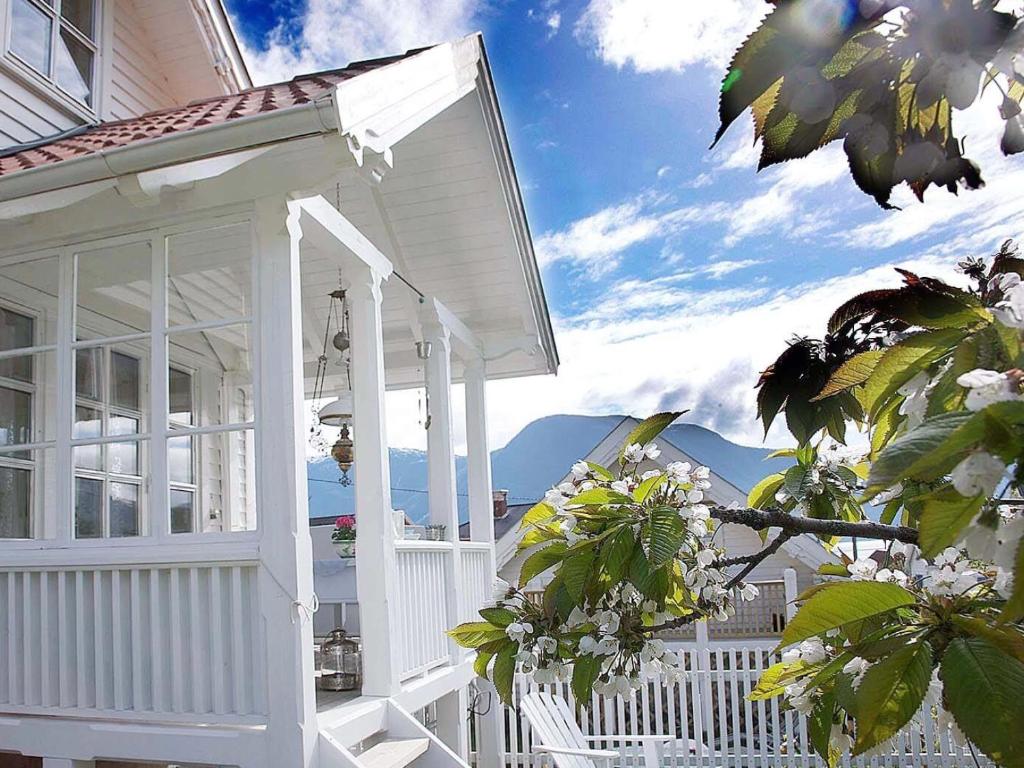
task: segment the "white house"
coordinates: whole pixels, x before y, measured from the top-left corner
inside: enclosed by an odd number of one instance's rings
[[[0,0],[0,425],[0,753],[38,757],[46,768],[104,760],[279,768],[295,766],[465,766],[468,662],[443,631],[471,615],[489,594],[495,568],[484,386],[489,379],[554,373],[558,362],[544,296],[482,40],[479,36],[253,89],[218,0]],[[306,505],[305,408],[314,390],[329,395],[348,385],[342,368],[329,364],[325,383],[317,375],[334,292],[343,289],[350,341],[358,541],[353,583],[363,657],[362,689],[347,697],[317,697],[314,655],[315,576]],[[449,531],[446,541],[404,541],[393,526],[387,458],[385,390],[424,385],[430,390],[430,514]],[[465,382],[472,540],[457,537],[451,384]],[[416,346],[426,340],[433,346],[425,361]]]
[[[781,634],[786,618],[786,603],[798,593],[819,580],[818,570],[824,563],[839,563],[838,557],[829,553],[814,537],[800,536],[787,540],[778,551],[757,565],[747,580],[759,586],[761,594],[758,600],[749,603],[737,601],[737,615],[728,622],[707,624],[711,638],[765,638]],[[673,441],[673,435],[670,429],[657,439],[661,454],[656,461],[647,461],[641,469],[663,468],[674,461],[687,462],[694,466],[711,463],[711,488],[707,497],[712,503],[727,506],[734,503],[746,506],[748,489],[739,487],[731,466],[715,466],[705,457],[688,453]],[[520,568],[531,551],[518,552],[518,543],[522,536],[519,521],[532,504],[505,505],[499,502],[496,506],[495,535],[496,562],[499,576],[511,583],[518,584]],[[599,442],[579,458],[605,466],[615,466],[620,448],[639,421],[636,417],[622,417]],[[726,524],[721,527],[715,542],[725,547],[731,557],[754,553],[764,547],[757,533],[744,526]],[[553,575],[550,571],[533,578],[526,587],[527,594],[540,594]],[[698,629],[691,627],[671,635],[679,639],[691,639]],[[787,598],[787,570],[790,583]]]

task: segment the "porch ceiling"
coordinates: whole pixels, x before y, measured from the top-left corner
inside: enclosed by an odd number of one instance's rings
[[[539,344],[541,331],[532,303],[514,228],[478,95],[474,91],[394,147],[394,166],[379,184],[369,184],[355,171],[344,171],[336,183],[323,185],[317,190],[372,241],[393,262],[397,273],[384,286],[383,314],[388,385],[395,388],[422,385],[423,374],[413,346],[420,336],[416,321],[419,297],[398,275],[424,295],[438,298],[483,341],[489,353],[488,374],[494,378],[551,372],[549,360],[539,345],[531,354],[529,346]],[[338,286],[338,268],[329,254],[311,254],[303,260],[303,306],[307,323],[305,356],[308,374],[314,371],[322,346],[330,292]],[[507,347],[521,341],[527,348],[507,352]],[[461,377],[461,365],[456,360],[454,374]]]

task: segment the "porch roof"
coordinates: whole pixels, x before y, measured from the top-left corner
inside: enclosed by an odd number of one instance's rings
[[[421,48],[394,56],[352,63],[343,68],[297,76],[290,81],[247,89],[236,93],[192,101],[185,106],[150,112],[131,119],[102,122],[77,128],[30,144],[16,145],[0,152],[0,176],[7,176],[23,171],[53,165],[115,148],[119,148],[261,114],[311,103],[328,96],[339,83],[370,71],[396,63],[427,49]]]

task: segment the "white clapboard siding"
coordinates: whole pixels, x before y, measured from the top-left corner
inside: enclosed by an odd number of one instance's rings
[[[262,721],[267,709],[262,678],[263,660],[258,657],[259,619],[255,565],[203,565],[199,566],[0,570],[0,615],[6,625],[0,629],[0,703],[6,711],[93,715],[190,717],[200,715],[211,722]]]
[[[448,620],[446,596],[454,586],[448,583],[448,562],[452,554],[452,544],[445,542],[401,541],[396,543],[397,583],[397,597],[395,615],[401,662],[399,678],[406,679],[447,663],[449,659],[449,650],[446,632],[454,624]]]
[[[80,120],[55,107],[50,101],[27,87],[16,77],[4,71],[0,71],[0,149],[16,144],[28,142],[66,130],[80,123]]]
[[[156,57],[149,31],[141,22],[131,0],[109,0],[107,10],[113,14],[107,27],[112,32],[110,50],[111,60],[109,69],[110,81],[107,85],[106,112],[103,119],[124,119],[155,110],[176,106],[178,102]]]
[[[691,645],[677,650],[687,673],[681,682],[671,682],[657,676],[632,697],[592,695],[585,708],[576,708],[579,723],[584,734],[669,734],[677,739],[665,752],[664,765],[670,768],[821,768],[826,764],[809,748],[806,717],[780,707],[780,699],[752,702],[747,698],[762,671],[779,659],[770,649],[742,646],[701,648]],[[842,763],[845,768],[889,768],[975,765],[970,749],[957,745],[948,729],[941,728],[933,711],[926,707],[900,736],[893,752],[869,758],[844,756]],[[546,758],[534,754],[529,722],[519,713],[519,702],[529,691],[542,690],[561,695],[575,707],[576,703],[568,683],[537,686],[528,676],[517,675],[513,689],[513,706],[500,706],[504,744],[503,765],[541,768]],[[622,766],[641,768],[641,751],[625,751]],[[682,747],[686,738],[704,745],[698,755]],[[981,766],[994,765],[975,749]],[[474,714],[474,726],[479,731],[481,714]],[[599,742],[598,747],[615,748]]]

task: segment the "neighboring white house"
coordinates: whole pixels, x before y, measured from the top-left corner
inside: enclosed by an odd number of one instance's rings
[[[823,564],[838,562],[838,558],[826,551],[814,537],[800,536],[786,541],[778,552],[767,558],[752,571],[748,580],[758,585],[761,591],[759,599],[750,603],[737,602],[738,614],[732,621],[722,624],[708,623],[710,637],[765,637],[781,634],[786,616],[785,573],[792,568],[796,581],[790,588],[801,591],[818,581],[818,568]],[[531,551],[516,552],[523,532],[519,528],[519,521],[532,504],[508,505],[497,503],[495,515],[495,551],[499,577],[517,585],[522,564]],[[640,421],[633,417],[624,417],[591,450],[578,458],[608,466],[616,465],[619,448]],[[734,503],[746,506],[747,491],[729,480],[730,466],[712,466],[708,498],[712,503],[724,506]],[[729,552],[730,557],[757,552],[763,545],[756,532],[744,526],[728,524],[722,526],[715,541]],[[666,432],[656,441],[662,452],[657,461],[647,461],[641,469],[663,468],[675,461],[688,462],[695,467],[704,464],[704,460],[683,451],[671,441],[671,432]],[[553,576],[551,571],[534,578],[525,588],[528,593],[539,594]],[[694,636],[695,628],[677,633],[682,640]]]
[[[538,270],[482,40],[479,36],[252,89],[218,0],[0,0],[0,305],[0,753],[34,756],[47,768],[102,760],[285,768],[423,765],[465,767],[467,690],[472,665],[443,632],[474,613],[491,592],[494,564],[485,384],[490,379],[554,373],[559,364]],[[315,572],[306,491],[306,402],[315,393],[333,291],[345,289],[350,338],[358,544],[354,563],[331,597],[353,610],[362,640],[363,687],[349,696],[318,696],[314,660],[315,585],[338,574]],[[387,455],[385,390],[425,385],[430,393],[429,488],[431,520],[448,526],[445,541],[403,541],[394,528]],[[465,383],[471,541],[459,541],[452,431],[452,382]],[[323,394],[341,392],[348,377],[331,362]]]

